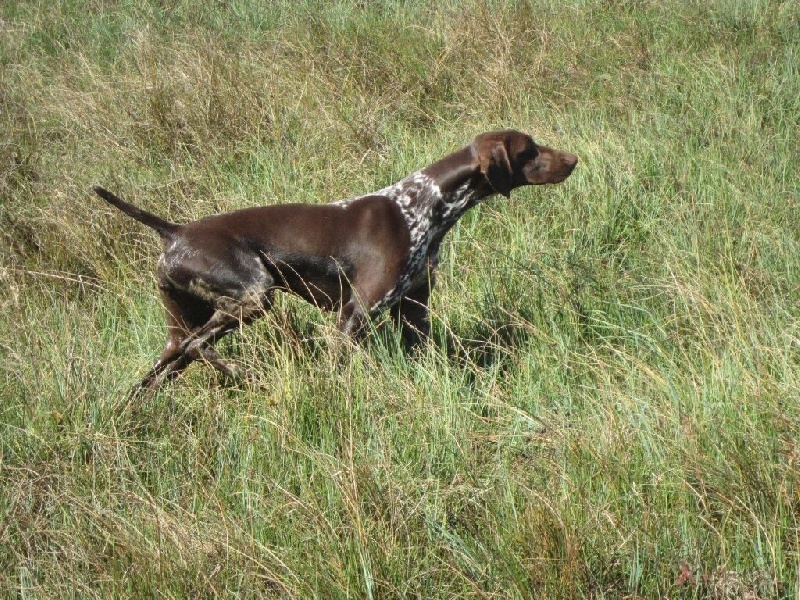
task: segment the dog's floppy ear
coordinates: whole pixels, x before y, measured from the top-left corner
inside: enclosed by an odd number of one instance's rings
[[[488,144],[486,144],[479,148],[479,160],[481,173],[485,176],[492,187],[499,193],[508,198],[512,187],[512,169],[506,148],[503,140],[498,140]]]

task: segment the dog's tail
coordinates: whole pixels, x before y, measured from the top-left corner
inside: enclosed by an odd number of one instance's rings
[[[138,208],[126,202],[107,190],[99,186],[94,186],[93,191],[102,198],[129,216],[158,232],[162,239],[169,239],[178,230],[179,226]]]

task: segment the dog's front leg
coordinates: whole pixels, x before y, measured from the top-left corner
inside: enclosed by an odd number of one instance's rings
[[[394,322],[400,328],[403,344],[407,351],[428,340],[430,333],[430,319],[428,301],[430,296],[432,281],[415,289],[404,296],[391,310],[391,315]]]
[[[356,297],[354,296],[343,306],[339,314],[338,325],[341,332],[354,339],[358,339],[362,335],[369,318]]]

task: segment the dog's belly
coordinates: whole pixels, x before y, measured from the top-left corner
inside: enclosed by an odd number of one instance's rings
[[[337,310],[349,297],[351,292],[350,279],[353,270],[344,260],[333,257],[295,255],[291,253],[273,250],[260,253],[261,260],[274,279],[274,288],[288,291],[324,310]]]

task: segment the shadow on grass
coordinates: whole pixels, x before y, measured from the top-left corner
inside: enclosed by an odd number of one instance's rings
[[[526,326],[519,317],[505,313],[502,309],[497,308],[467,329],[443,332],[443,348],[448,359],[461,366],[482,370],[498,367],[505,368],[511,364],[515,355],[519,354],[520,350],[531,342],[533,334],[530,327]]]

